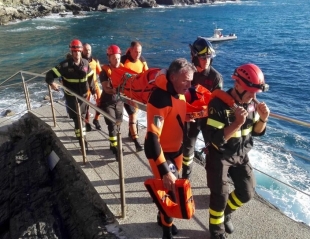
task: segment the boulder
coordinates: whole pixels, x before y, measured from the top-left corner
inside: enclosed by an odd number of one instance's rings
[[[9,109],[4,112],[4,117],[12,116],[15,115],[15,112],[14,112]]]

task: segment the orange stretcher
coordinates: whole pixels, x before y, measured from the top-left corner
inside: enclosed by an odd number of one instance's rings
[[[147,179],[144,184],[158,208],[159,211],[166,216],[169,217],[184,219],[190,219],[194,214],[195,210],[195,206],[190,184],[189,180],[185,179],[177,179],[175,183],[175,193],[176,203],[171,199],[171,195],[169,195],[167,190],[163,187],[163,181],[160,179],[156,179]]]
[[[146,104],[149,98],[150,94],[156,86],[155,85],[155,80],[157,73],[159,73],[161,69],[159,68],[152,68],[142,73],[137,74],[137,73],[126,68],[122,66],[118,68],[114,68],[111,75],[112,83],[113,87],[118,89],[120,93],[124,95],[125,102],[134,106],[137,106],[137,102],[138,103]],[[206,117],[208,113],[207,109],[207,105],[211,98],[211,92],[205,88],[198,84],[195,88],[197,92],[196,96],[199,97],[193,102],[187,101],[187,113],[188,117],[193,119],[197,118]]]

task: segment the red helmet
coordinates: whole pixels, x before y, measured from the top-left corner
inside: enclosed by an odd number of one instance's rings
[[[70,50],[73,51],[81,51],[83,50],[83,46],[80,40],[76,39],[72,40],[69,46]]]
[[[264,92],[268,90],[270,85],[266,84],[265,85],[264,77],[263,73],[259,67],[254,64],[246,64],[242,65],[235,69],[234,73],[231,77],[238,82],[244,89],[250,92],[256,93],[257,92]]]
[[[121,54],[121,52],[120,48],[116,45],[111,45],[107,48],[106,53],[107,51],[107,55],[120,54]]]

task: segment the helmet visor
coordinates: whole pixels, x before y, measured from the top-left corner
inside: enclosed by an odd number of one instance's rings
[[[209,47],[205,47],[205,48],[197,53],[197,56],[202,59],[206,59],[215,57],[215,50],[214,52],[213,48]]]
[[[197,57],[204,60],[209,59],[214,57],[214,55],[209,55],[206,53],[204,54],[198,54]]]

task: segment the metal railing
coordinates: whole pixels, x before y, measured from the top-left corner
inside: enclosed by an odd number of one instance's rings
[[[30,102],[30,96],[28,86],[29,82],[38,78],[45,78],[45,74],[39,74],[26,71],[19,71],[1,83],[0,84],[0,89],[15,86],[22,84],[27,109],[30,113],[32,110]],[[126,212],[125,207],[126,209],[125,196],[125,186],[123,160],[122,139],[120,130],[117,134],[118,161],[119,169],[119,174],[121,205],[121,217],[124,218],[126,217]],[[77,98],[80,102],[81,101],[101,114],[112,122],[119,126],[120,126],[122,120],[117,120],[109,115],[101,109],[94,105],[84,98],[76,94],[66,87],[58,83],[58,86]],[[56,116],[54,108],[54,102],[52,92],[50,86],[48,86],[49,95],[51,106],[52,115],[54,126],[55,128],[57,125]],[[83,164],[87,163],[86,162],[86,152],[85,141],[84,137],[82,133],[80,133],[81,147],[82,154],[83,158]],[[78,101],[77,100],[76,108],[76,112],[78,117],[79,127],[80,132],[84,132],[82,124],[83,120],[82,118]],[[15,77],[19,75],[19,73],[22,81],[21,83],[16,83],[9,85],[4,85],[7,81],[15,79]],[[26,80],[24,75],[29,75],[34,77]]]
[[[8,87],[12,87],[22,85],[26,103],[27,111],[31,111],[30,96],[29,94],[28,83],[33,80],[39,78],[45,78],[45,74],[39,74],[26,71],[19,71],[5,80],[0,84],[0,89]],[[125,199],[125,184],[124,179],[123,160],[122,139],[121,134],[119,131],[117,135],[118,148],[119,178],[120,183],[121,201],[121,216],[123,219],[126,215],[125,210],[126,206]],[[67,91],[78,99],[92,108],[114,123],[120,126],[121,122],[112,117],[102,110],[84,98],[76,94],[66,87],[60,84],[58,84],[60,88],[62,88]],[[270,113],[270,117],[299,125],[310,128],[310,123],[274,113]],[[146,105],[141,103],[123,95],[118,96],[126,103],[133,103],[138,105],[139,109],[146,111]],[[54,104],[52,92],[49,86],[48,88],[54,125],[55,128],[57,126],[56,115],[54,109]],[[8,82],[20,74],[21,82],[8,85],[4,85],[4,83]],[[82,137],[82,146],[81,144],[83,159],[83,163],[86,164],[86,155],[84,141]],[[82,118],[77,104],[77,111],[78,117],[80,124],[80,132],[82,132]],[[305,157],[283,149],[280,149],[288,152],[301,158],[310,161]],[[269,175],[264,173],[264,174],[275,180],[276,180],[290,187],[293,186],[288,185]],[[26,81],[24,75],[34,76]],[[310,195],[303,192],[298,189],[294,188],[294,189],[303,193],[306,195],[310,196]],[[263,173],[259,170],[259,172]]]

